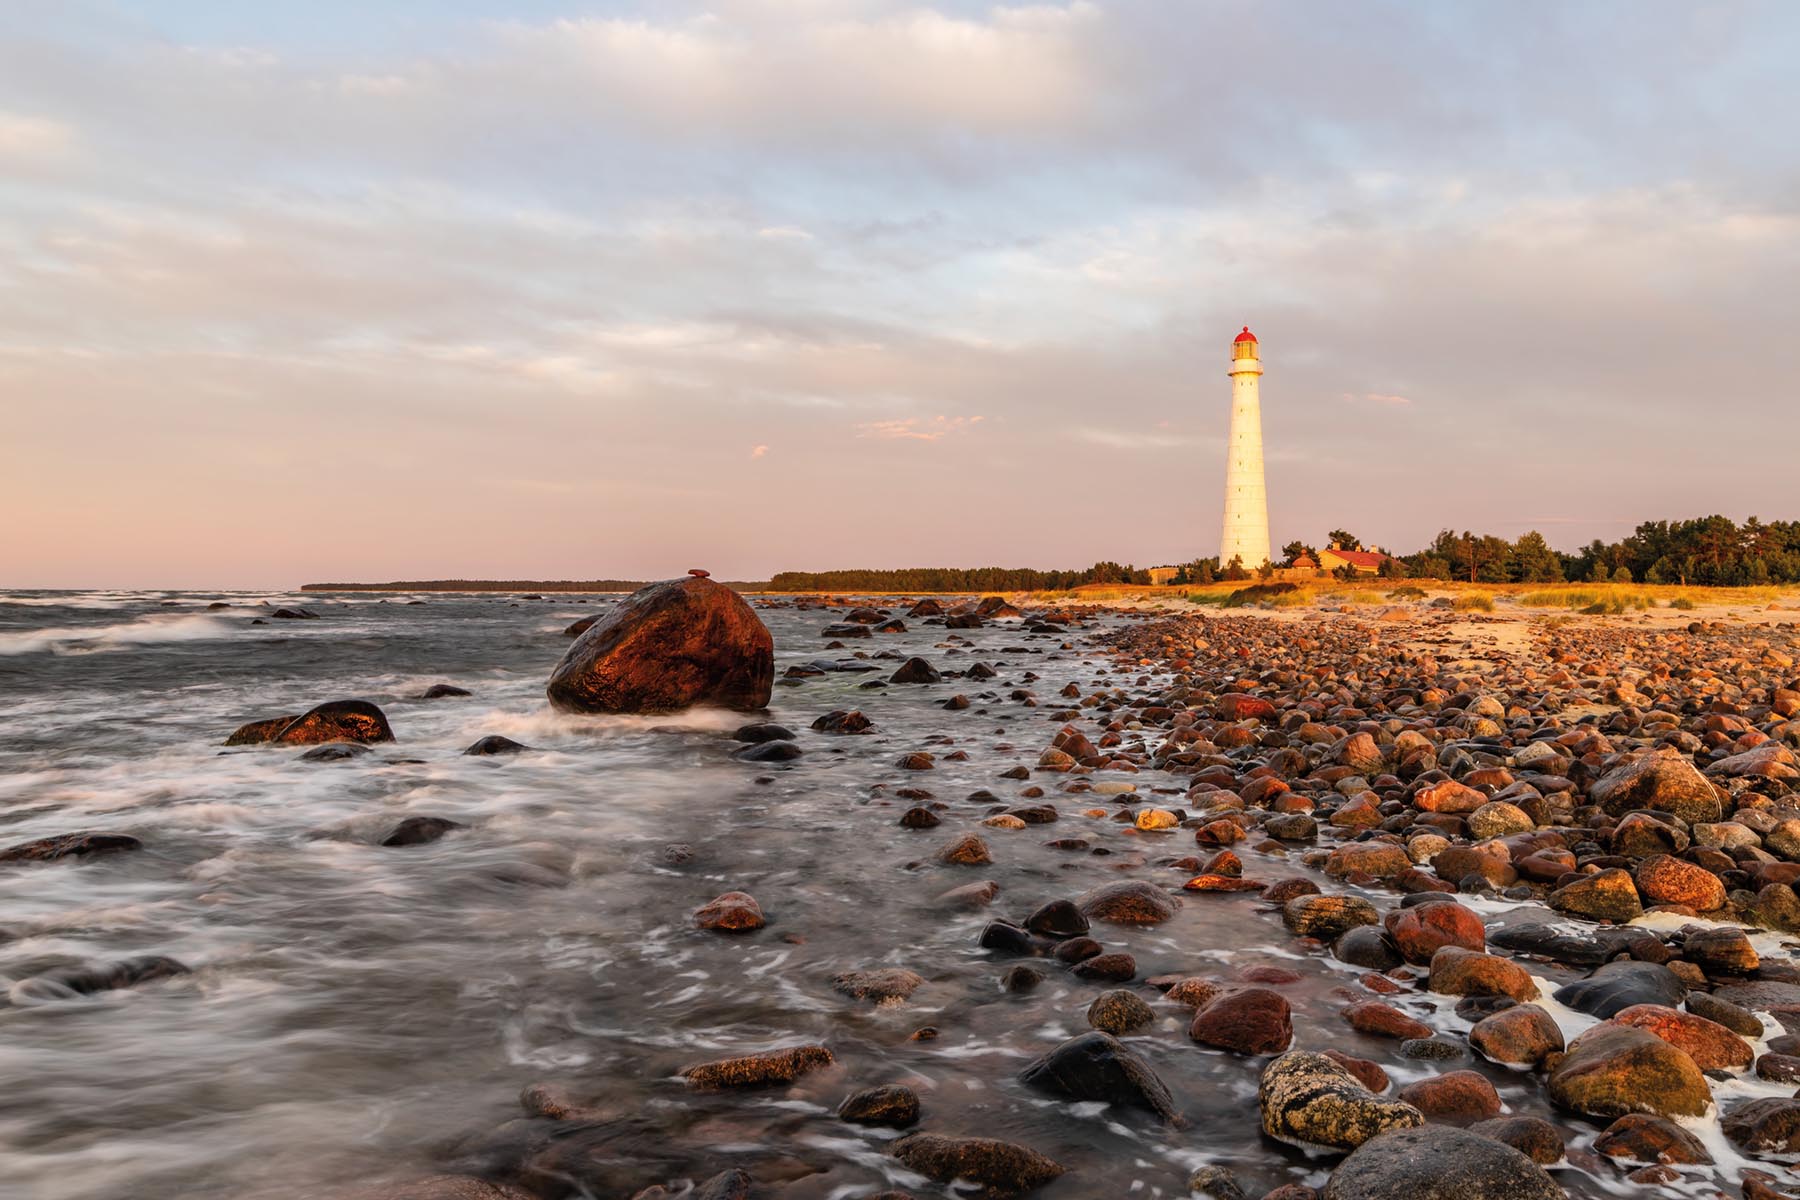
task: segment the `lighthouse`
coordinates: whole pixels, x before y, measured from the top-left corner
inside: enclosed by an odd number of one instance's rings
[[[1232,396],[1220,565],[1228,568],[1235,556],[1244,568],[1254,571],[1272,558],[1268,523],[1260,412],[1259,381],[1262,371],[1257,340],[1246,325],[1233,341],[1231,366]]]

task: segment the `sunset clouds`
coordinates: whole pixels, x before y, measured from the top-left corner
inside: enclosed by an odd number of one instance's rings
[[[1616,515],[1793,515],[1779,437],[1734,438],[1731,452],[1696,456],[1726,404],[1741,431],[1790,422],[1800,364],[1800,154],[1788,130],[1799,19],[1779,3],[1592,3],[1511,8],[1230,2],[991,5],[749,1],[571,7],[472,1],[443,16],[439,5],[191,6],[133,20],[73,4],[0,21],[0,499],[42,517],[0,530],[1,583],[286,583],[316,576],[662,574],[702,560],[721,577],[854,563],[1171,561],[1216,550],[1229,336],[1246,323],[1263,339],[1271,521],[1278,542],[1351,523],[1370,540],[1409,548],[1446,523],[1516,535],[1577,479]],[[1090,505],[1052,524],[966,521],[968,490],[1025,500],[1066,474],[1131,482],[1164,517],[1126,529]],[[345,494],[389,519],[353,533],[270,517]],[[1419,504],[1417,464],[1454,460],[1454,488]],[[905,481],[907,522],[867,519]],[[1575,517],[1552,541],[1618,536]],[[808,539],[773,544],[759,531],[798,523]]]

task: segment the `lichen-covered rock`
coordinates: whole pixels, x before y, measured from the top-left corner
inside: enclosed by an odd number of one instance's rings
[[[1407,962],[1419,965],[1429,964],[1438,949],[1448,945],[1479,952],[1485,950],[1485,926],[1479,915],[1465,906],[1449,900],[1425,903],[1392,911],[1384,922],[1390,938]]]
[[[751,608],[734,590],[707,579],[694,576],[648,585],[615,606],[574,642],[552,673],[546,690],[553,706],[564,711],[600,713],[668,713],[706,704],[745,712],[766,707],[773,691],[774,665],[772,636]]]
[[[920,1118],[921,1107],[918,1096],[912,1089],[899,1085],[885,1085],[859,1091],[846,1098],[839,1106],[837,1112],[840,1119],[855,1124],[904,1128],[917,1123]]]
[[[1283,919],[1288,929],[1298,936],[1309,936],[1329,941],[1335,939],[1352,927],[1379,924],[1378,914],[1370,902],[1360,897],[1337,895],[1302,895],[1287,901],[1283,908]]]
[[[1684,905],[1701,914],[1722,908],[1726,901],[1726,889],[1721,879],[1706,868],[1665,854],[1657,854],[1646,858],[1638,865],[1633,877],[1638,891],[1644,899],[1656,904]]]
[[[694,1087],[706,1090],[764,1086],[789,1083],[807,1073],[832,1064],[835,1058],[825,1046],[807,1045],[773,1052],[717,1060],[684,1068],[680,1073]]]
[[[1548,898],[1549,905],[1561,912],[1596,920],[1605,920],[1623,923],[1642,915],[1642,905],[1635,883],[1630,873],[1621,868],[1610,868],[1553,891]]]
[[[1423,1124],[1424,1116],[1412,1105],[1379,1099],[1339,1063],[1323,1054],[1295,1050],[1271,1061],[1263,1070],[1258,1087],[1258,1105],[1264,1131],[1273,1138],[1305,1147],[1342,1151],[1354,1149],[1384,1131]]]

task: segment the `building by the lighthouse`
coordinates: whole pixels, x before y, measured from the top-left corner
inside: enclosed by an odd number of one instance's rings
[[[1232,382],[1232,403],[1228,445],[1222,540],[1219,561],[1227,569],[1236,558],[1244,568],[1253,571],[1272,560],[1268,520],[1260,412],[1259,381],[1262,373],[1258,341],[1246,325],[1233,342],[1230,375]]]

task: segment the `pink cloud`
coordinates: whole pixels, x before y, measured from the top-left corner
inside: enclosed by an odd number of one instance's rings
[[[750,458],[755,459],[759,459],[765,456],[769,450],[769,446],[765,444],[758,444],[753,447],[750,452]]]
[[[948,417],[940,415],[928,420],[915,417],[862,423],[857,426],[859,437],[866,438],[919,440],[928,442],[940,440],[949,434],[966,431],[983,420],[983,416],[963,417]]]

